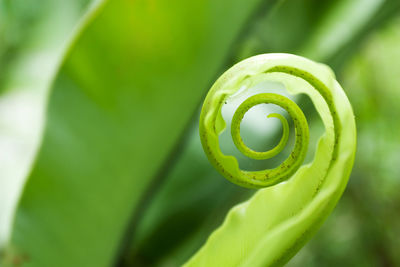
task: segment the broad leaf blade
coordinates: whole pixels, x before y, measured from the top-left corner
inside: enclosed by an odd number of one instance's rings
[[[201,97],[218,70],[241,26],[259,1],[196,1],[189,4],[185,1],[120,1],[108,1],[93,18],[69,52],[53,85],[47,113],[47,122],[41,146],[18,207],[9,249],[6,258],[23,257],[29,266],[107,266],[114,261],[133,212],[137,207],[138,201],[161,165],[165,161],[195,109]],[[196,16],[191,15],[196,10]]]

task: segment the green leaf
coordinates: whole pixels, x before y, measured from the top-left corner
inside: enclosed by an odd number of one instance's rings
[[[197,106],[201,97],[228,54],[229,49],[240,29],[259,1],[212,1],[205,3],[201,1],[190,2],[182,1],[130,1],[120,0],[106,2],[92,13],[84,29],[69,50],[51,89],[46,117],[46,124],[41,144],[16,211],[12,234],[8,247],[4,254],[5,262],[21,259],[29,266],[107,266],[117,260],[133,214],[145,192],[161,169],[181,135]]]
[[[40,137],[43,127],[46,102],[49,86],[56,72],[73,31],[87,7],[89,0],[76,0],[57,3],[48,0],[35,3],[22,0],[0,1],[0,151],[2,151],[0,158],[0,249],[9,236],[11,220],[22,188],[40,142]]]
[[[360,44],[372,31],[380,26],[391,18],[400,11],[400,2],[395,0],[366,1],[364,0],[343,0],[336,1],[320,22],[319,22],[312,35],[300,50],[299,54],[309,57],[313,59],[328,63],[336,69],[340,67],[352,54],[356,52]]]
[[[241,59],[255,54],[277,52],[286,52],[296,54],[329,64],[335,71],[339,71],[345,61],[356,52],[360,44],[372,31],[400,12],[400,2],[396,0],[380,0],[376,1],[356,0],[330,0],[324,1],[314,0],[308,1],[298,0],[282,1],[273,11],[260,18],[247,33],[246,39],[240,47]]]
[[[356,146],[356,131],[353,112],[345,94],[328,67],[296,56],[284,54],[267,54],[250,58],[237,64],[220,77],[210,91],[205,101],[200,119],[200,132],[203,146],[212,164],[225,176],[236,183],[255,185],[274,178],[270,176],[266,178],[259,176],[268,173],[273,173],[276,169],[261,171],[244,171],[239,169],[235,158],[225,155],[219,151],[218,142],[214,137],[222,131],[225,126],[218,128],[217,125],[223,125],[220,110],[221,102],[240,91],[240,95],[262,81],[273,81],[283,83],[291,94],[303,93],[310,96],[324,124],[326,131],[318,144],[313,162],[303,166],[287,181],[268,188],[259,190],[250,200],[231,209],[224,222],[209,238],[205,245],[188,261],[187,266],[280,266],[287,262],[317,230],[337,203],[347,183],[353,164]],[[291,169],[290,165],[276,167],[278,177],[287,169]]]

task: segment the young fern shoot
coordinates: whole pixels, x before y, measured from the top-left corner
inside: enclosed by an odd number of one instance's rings
[[[287,262],[306,242],[317,230],[337,203],[347,183],[354,160],[356,141],[356,131],[353,112],[350,103],[329,67],[298,56],[287,54],[264,54],[247,59],[235,65],[221,76],[212,87],[204,102],[200,117],[200,137],[205,152],[210,162],[225,178],[238,185],[250,188],[262,188],[249,200],[231,209],[224,222],[210,237],[204,246],[187,262],[186,266],[280,266]],[[251,108],[260,104],[275,104],[286,110],[293,121],[295,134],[295,144],[289,156],[276,168],[257,171],[241,170],[237,158],[222,153],[219,143],[219,136],[224,130],[226,125],[221,113],[222,105],[230,96],[241,93],[262,81],[270,81],[282,83],[291,94],[307,94],[311,99],[324,124],[325,133],[318,142],[314,159],[310,164],[302,165],[308,150],[309,132],[307,121],[302,111],[297,104],[284,96],[273,93],[263,93],[254,95],[245,100],[234,113],[231,126],[232,139],[239,151],[248,157],[257,160],[271,158],[280,153],[287,143],[289,132],[287,120],[281,115],[274,113],[267,116],[277,118],[281,121],[283,129],[282,137],[277,146],[268,151],[262,152],[254,151],[244,144],[240,134],[240,124],[246,112]]]

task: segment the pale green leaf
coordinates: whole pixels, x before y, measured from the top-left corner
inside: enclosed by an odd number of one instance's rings
[[[243,86],[250,88],[253,84],[262,80],[275,81],[283,83],[291,94],[305,93],[310,96],[325,126],[326,132],[320,140],[316,150],[314,161],[300,168],[297,173],[286,181],[274,186],[259,190],[250,200],[235,207],[229,212],[223,224],[211,235],[206,243],[188,262],[185,266],[267,266],[282,265],[289,260],[316,231],[332,210],[343,192],[348,180],[353,164],[356,145],[356,132],[353,112],[345,94],[328,67],[296,56],[283,54],[265,54],[248,59],[236,65],[226,72],[214,85],[205,101],[204,109],[209,109],[208,105],[218,105],[213,101],[221,95],[233,93]],[[333,98],[333,103],[329,103],[319,94],[314,86],[302,79],[286,73],[265,73],[268,69],[272,69],[276,66],[287,66],[303,70],[319,80],[328,87]],[[204,121],[200,118],[200,135],[205,131],[218,131],[218,129],[208,129],[208,116],[204,115]],[[329,110],[331,104],[336,108],[337,116]],[[244,82],[248,76],[254,82]],[[209,155],[210,160],[219,156]],[[335,138],[338,138],[338,143],[335,147]],[[205,140],[212,140],[210,136]],[[230,172],[229,168],[223,172]],[[337,159],[334,155],[337,150]]]

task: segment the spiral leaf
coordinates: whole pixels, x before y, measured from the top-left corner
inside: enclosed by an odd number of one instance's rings
[[[227,175],[227,179],[231,178],[233,182],[250,187],[264,187],[275,184],[290,177],[299,168],[303,161],[307,152],[309,133],[306,119],[302,111],[294,102],[283,96],[270,93],[265,93],[254,95],[243,102],[236,111],[233,117],[232,124],[232,137],[235,144],[239,150],[245,155],[254,159],[267,159],[273,157],[281,151],[287,143],[288,135],[288,128],[286,119],[281,114],[270,114],[279,118],[283,125],[283,135],[279,144],[271,150],[264,152],[257,152],[245,146],[240,136],[240,124],[245,113],[252,107],[259,104],[274,104],[279,106],[286,110],[293,120],[296,132],[296,140],[294,148],[292,152],[287,159],[276,168],[262,171],[254,171],[252,172],[240,170],[240,177],[235,177]]]
[[[267,187],[259,190],[250,200],[231,209],[222,226],[213,233],[205,244],[188,262],[186,266],[279,266],[288,261],[317,230],[335,206],[346,185],[353,165],[356,145],[356,134],[354,118],[350,103],[329,67],[298,56],[287,54],[265,54],[246,59],[231,68],[219,78],[210,90],[204,102],[200,118],[199,128],[201,141],[205,152],[212,165],[226,178],[232,182],[245,187],[254,188]],[[246,112],[254,106],[261,104],[275,104],[285,109],[293,121],[295,134],[295,145],[290,155],[277,168],[258,171],[248,171],[240,169],[236,158],[222,153],[218,138],[226,126],[221,113],[222,106],[229,97],[239,94],[263,81],[282,83],[290,94],[305,94],[310,97],[325,127],[325,134],[320,138],[315,153],[315,159],[309,164],[301,166],[308,150],[309,132],[307,121],[302,111],[294,102],[283,96],[270,93],[257,94],[246,99],[235,112],[232,120],[231,131],[233,142],[241,153],[255,160],[271,158],[281,152],[287,141],[289,131],[286,119],[282,115],[273,113],[268,116],[277,118],[282,122],[283,134],[278,145],[269,151],[262,152],[254,151],[245,145],[240,135],[240,124]]]
[[[237,148],[245,155],[251,158],[260,160],[272,158],[281,152],[285,146],[288,140],[289,134],[289,126],[287,121],[285,117],[278,113],[272,113],[267,116],[267,118],[273,117],[277,118],[281,121],[283,129],[282,137],[280,141],[276,147],[267,151],[263,152],[258,152],[251,149],[246,146],[241,138],[240,133],[240,124],[242,120],[244,115],[250,108],[260,103],[268,104],[274,102],[268,99],[272,98],[276,100],[280,98],[281,96],[274,94],[260,94],[250,98],[243,102],[241,106],[237,109],[234,115],[231,130],[233,140]],[[296,105],[293,102],[286,98],[283,98],[292,105]],[[304,115],[300,116],[302,121],[306,122]],[[298,114],[302,114],[301,110]],[[305,136],[308,133],[304,133]],[[261,102],[258,103],[257,100]]]

